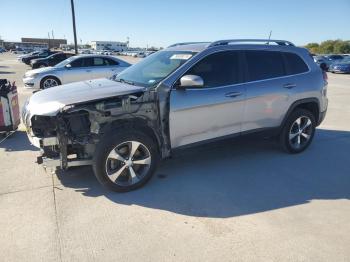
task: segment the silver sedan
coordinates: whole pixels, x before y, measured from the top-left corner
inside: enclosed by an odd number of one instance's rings
[[[79,55],[67,59],[58,64],[53,67],[40,68],[26,72],[23,78],[23,81],[26,88],[44,89],[63,84],[93,79],[110,77],[122,71],[131,65],[124,61],[111,56],[101,55]]]

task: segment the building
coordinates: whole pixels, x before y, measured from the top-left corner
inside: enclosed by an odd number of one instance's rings
[[[21,38],[22,43],[38,43],[45,44],[50,48],[59,48],[61,44],[67,44],[67,40],[65,39],[58,39],[40,38]]]
[[[10,49],[14,49],[31,50],[29,51],[33,50],[38,51],[36,50],[48,49],[48,44],[46,43],[28,42],[20,42],[8,41],[4,41],[3,43],[3,47],[8,50]]]
[[[97,50],[106,50],[121,51],[119,52],[124,51],[128,49],[128,45],[127,42],[108,41],[91,41],[91,43],[90,44],[92,49]]]

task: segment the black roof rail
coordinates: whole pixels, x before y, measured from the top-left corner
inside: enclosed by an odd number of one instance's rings
[[[168,47],[168,48],[178,46],[184,45],[195,44],[203,44],[208,43],[208,44],[212,42],[179,42],[181,43],[176,43],[169,46]]]
[[[260,43],[264,43],[268,45],[272,42],[272,43],[276,43],[277,45],[290,46],[295,46],[294,44],[288,41],[284,40],[280,40],[264,39],[229,39],[225,40],[219,40],[211,43],[208,47],[210,47],[222,45],[227,45],[231,43],[244,43],[249,42],[253,43],[256,42]]]

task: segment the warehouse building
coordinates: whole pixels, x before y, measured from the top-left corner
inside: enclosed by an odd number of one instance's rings
[[[120,51],[124,51],[128,49],[128,45],[127,42],[108,41],[91,41],[91,43],[90,44],[92,49],[97,50],[109,50]]]
[[[67,44],[67,40],[65,39],[59,39],[41,38],[21,38],[22,43],[38,43],[45,44],[50,48],[59,48],[61,44]]]

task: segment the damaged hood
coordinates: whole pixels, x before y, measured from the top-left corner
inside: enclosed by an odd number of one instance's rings
[[[25,106],[25,110],[30,112],[31,115],[43,115],[52,116],[57,114],[64,106],[87,102],[100,99],[130,94],[146,90],[144,87],[136,86],[118,82],[105,78],[103,79],[98,79],[72,83],[54,87],[40,91],[32,95]]]

